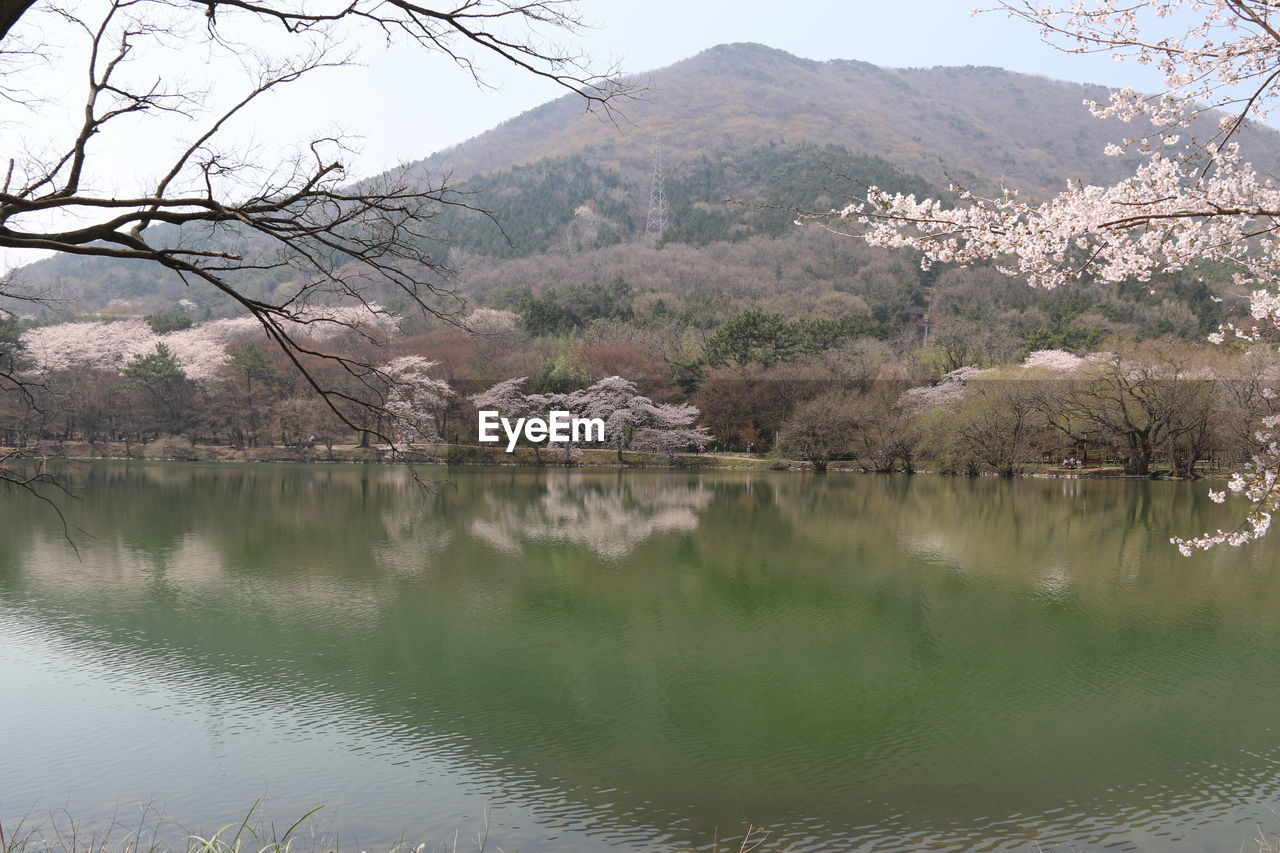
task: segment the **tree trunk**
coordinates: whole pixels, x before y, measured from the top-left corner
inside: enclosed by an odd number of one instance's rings
[[[1126,457],[1123,468],[1125,474],[1131,476],[1149,476],[1150,472],[1150,454],[1148,451],[1138,450]]]
[[[1186,464],[1186,471],[1185,476],[1189,479],[1193,479],[1197,478],[1196,469],[1201,456],[1198,450],[1193,448],[1189,453]]]
[[[1125,458],[1123,467],[1125,475],[1134,476],[1149,476],[1152,450],[1146,435],[1134,432],[1128,436],[1129,451]]]

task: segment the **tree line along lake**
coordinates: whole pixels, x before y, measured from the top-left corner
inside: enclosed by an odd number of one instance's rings
[[[76,497],[63,501],[79,556],[48,507],[15,496],[0,515],[1,822],[31,825],[62,809],[84,827],[135,817],[144,803],[173,820],[164,832],[209,831],[240,818],[261,797],[257,818],[281,828],[318,805],[307,829],[372,852],[405,841],[443,849],[488,827],[488,845],[508,850],[735,849],[749,825],[769,830],[768,850],[1028,850],[1033,844],[1133,850],[1237,850],[1262,830],[1279,835],[1280,583],[1274,542],[1180,558],[1168,538],[1232,524],[1240,507],[1210,503],[1201,484],[1151,481],[1013,480],[739,471],[440,469],[441,485],[423,494],[399,467],[98,462],[68,465],[64,473]]]

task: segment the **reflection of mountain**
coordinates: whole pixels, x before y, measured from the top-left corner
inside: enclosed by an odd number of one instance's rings
[[[622,478],[607,484],[577,472],[565,472],[547,479],[545,495],[535,501],[513,500],[510,495],[497,492],[486,494],[486,512],[476,517],[470,528],[472,535],[501,550],[519,554],[527,543],[535,547],[548,542],[564,542],[584,546],[602,559],[617,560],[632,552],[640,543],[661,532],[693,533],[698,525],[698,513],[711,500],[711,493],[698,482],[675,482],[648,477]]]
[[[500,471],[458,471],[454,488],[426,497],[370,468],[100,466],[86,473],[79,522],[100,537],[85,544],[83,565],[67,558],[51,519],[20,503],[0,521],[0,602],[85,659],[140,659],[148,672],[175,672],[199,697],[278,702],[316,737],[358,724],[364,737],[341,742],[383,745],[378,759],[354,766],[343,812],[371,847],[381,815],[449,814],[449,805],[420,805],[434,769],[399,787],[384,784],[394,767],[442,761],[490,798],[522,803],[540,824],[512,836],[522,849],[550,847],[548,834],[573,829],[571,847],[638,846],[665,831],[674,846],[707,843],[751,822],[771,826],[799,849],[901,843],[926,849],[1025,848],[1031,841],[1140,842],[1148,831],[1185,833],[1194,849],[1238,844],[1260,790],[1274,791],[1274,697],[1280,671],[1280,587],[1269,548],[1183,561],[1164,545],[1170,531],[1220,525],[1224,516],[1194,486],[783,475]],[[304,798],[311,782],[304,773],[280,782]],[[643,536],[612,531],[601,520],[636,524]]]

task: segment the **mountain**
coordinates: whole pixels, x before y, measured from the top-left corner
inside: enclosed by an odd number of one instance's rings
[[[615,124],[600,115],[584,113],[580,99],[568,95],[522,114],[466,142],[419,161],[416,167],[433,172],[449,171],[463,179],[552,158],[583,156],[632,178],[649,173],[651,144],[658,140],[675,164],[712,150],[747,151],[771,142],[786,146],[837,144],[857,153],[881,156],[901,169],[944,184],[948,175],[983,190],[1003,182],[1033,195],[1048,195],[1061,189],[1069,178],[1110,183],[1128,172],[1126,161],[1099,156],[1106,144],[1141,132],[1135,125],[1093,118],[1084,101],[1105,101],[1112,90],[986,67],[884,68],[856,60],[813,61],[757,44],[721,45],[633,81],[647,90],[620,107],[624,117]],[[1280,147],[1276,133],[1265,130],[1248,133],[1241,142],[1268,171],[1280,166]],[[1198,135],[1213,132],[1207,120]]]
[[[428,178],[450,173],[502,226],[479,214],[448,208],[434,223],[450,241],[444,257],[462,272],[457,289],[483,299],[514,280],[535,290],[556,283],[567,270],[602,281],[643,278],[647,269],[666,268],[643,243],[656,145],[661,147],[670,216],[659,245],[676,246],[701,270],[698,286],[706,294],[732,293],[748,272],[755,279],[761,264],[776,271],[770,286],[781,292],[809,281],[795,265],[797,250],[712,251],[719,244],[797,240],[791,214],[777,206],[827,209],[839,203],[843,176],[901,191],[933,194],[953,179],[981,192],[1006,183],[1032,196],[1048,196],[1073,178],[1099,183],[1121,177],[1132,163],[1099,155],[1107,143],[1138,132],[1133,126],[1092,118],[1083,102],[1106,99],[1109,90],[985,67],[889,69],[855,61],[812,61],[756,44],[722,45],[634,80],[645,90],[612,118],[583,112],[582,100],[570,94],[520,115],[471,140],[411,164],[410,174]],[[168,273],[150,266],[63,255],[23,268],[25,279],[84,311],[115,304],[122,313],[158,310],[185,298],[196,302],[200,316],[213,316],[229,308],[219,294],[187,289]],[[1242,134],[1240,143],[1262,169],[1280,171],[1280,135],[1262,128]],[[266,295],[287,282],[278,274],[238,282],[254,295]],[[726,199],[762,203],[760,207],[726,204]]]

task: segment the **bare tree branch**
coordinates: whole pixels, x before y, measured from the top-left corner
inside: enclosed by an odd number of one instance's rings
[[[433,182],[403,171],[372,180],[352,180],[344,161],[352,154],[343,138],[333,136],[311,139],[294,156],[268,160],[234,153],[224,141],[229,127],[265,98],[319,71],[350,65],[355,57],[334,45],[351,43],[354,30],[372,28],[383,41],[408,43],[451,60],[485,86],[480,60],[494,59],[580,95],[587,107],[610,111],[615,99],[626,94],[613,73],[593,74],[580,55],[544,40],[548,33],[574,33],[581,25],[571,0],[456,0],[438,9],[407,0],[344,0],[327,4],[286,0],[113,0],[93,22],[53,8],[86,39],[83,107],[74,135],[53,153],[10,158],[0,196],[0,249],[32,249],[153,263],[190,283],[219,290],[256,319],[297,370],[346,425],[395,444],[380,433],[393,380],[368,356],[322,350],[297,331],[318,320],[309,311],[322,303],[378,310],[371,294],[392,289],[423,313],[451,321],[463,303],[448,287],[449,270],[440,260],[441,236],[430,225],[440,210],[453,206],[485,211],[444,181]],[[96,141],[132,119],[154,115],[179,116],[199,125],[168,162],[157,167],[153,187],[123,194],[97,191],[90,181]],[[225,50],[250,71],[247,89],[218,108],[206,108],[203,97],[182,80],[129,76],[140,55],[187,41]],[[278,60],[233,39],[243,23],[281,25],[294,49],[294,56]],[[0,1],[0,52],[17,43],[34,4]],[[263,297],[244,284],[250,276],[266,272],[288,274],[289,285]],[[342,381],[322,378],[314,363],[337,365]],[[0,93],[13,94],[21,89],[6,86],[0,67]],[[352,330],[373,340],[356,322]]]

